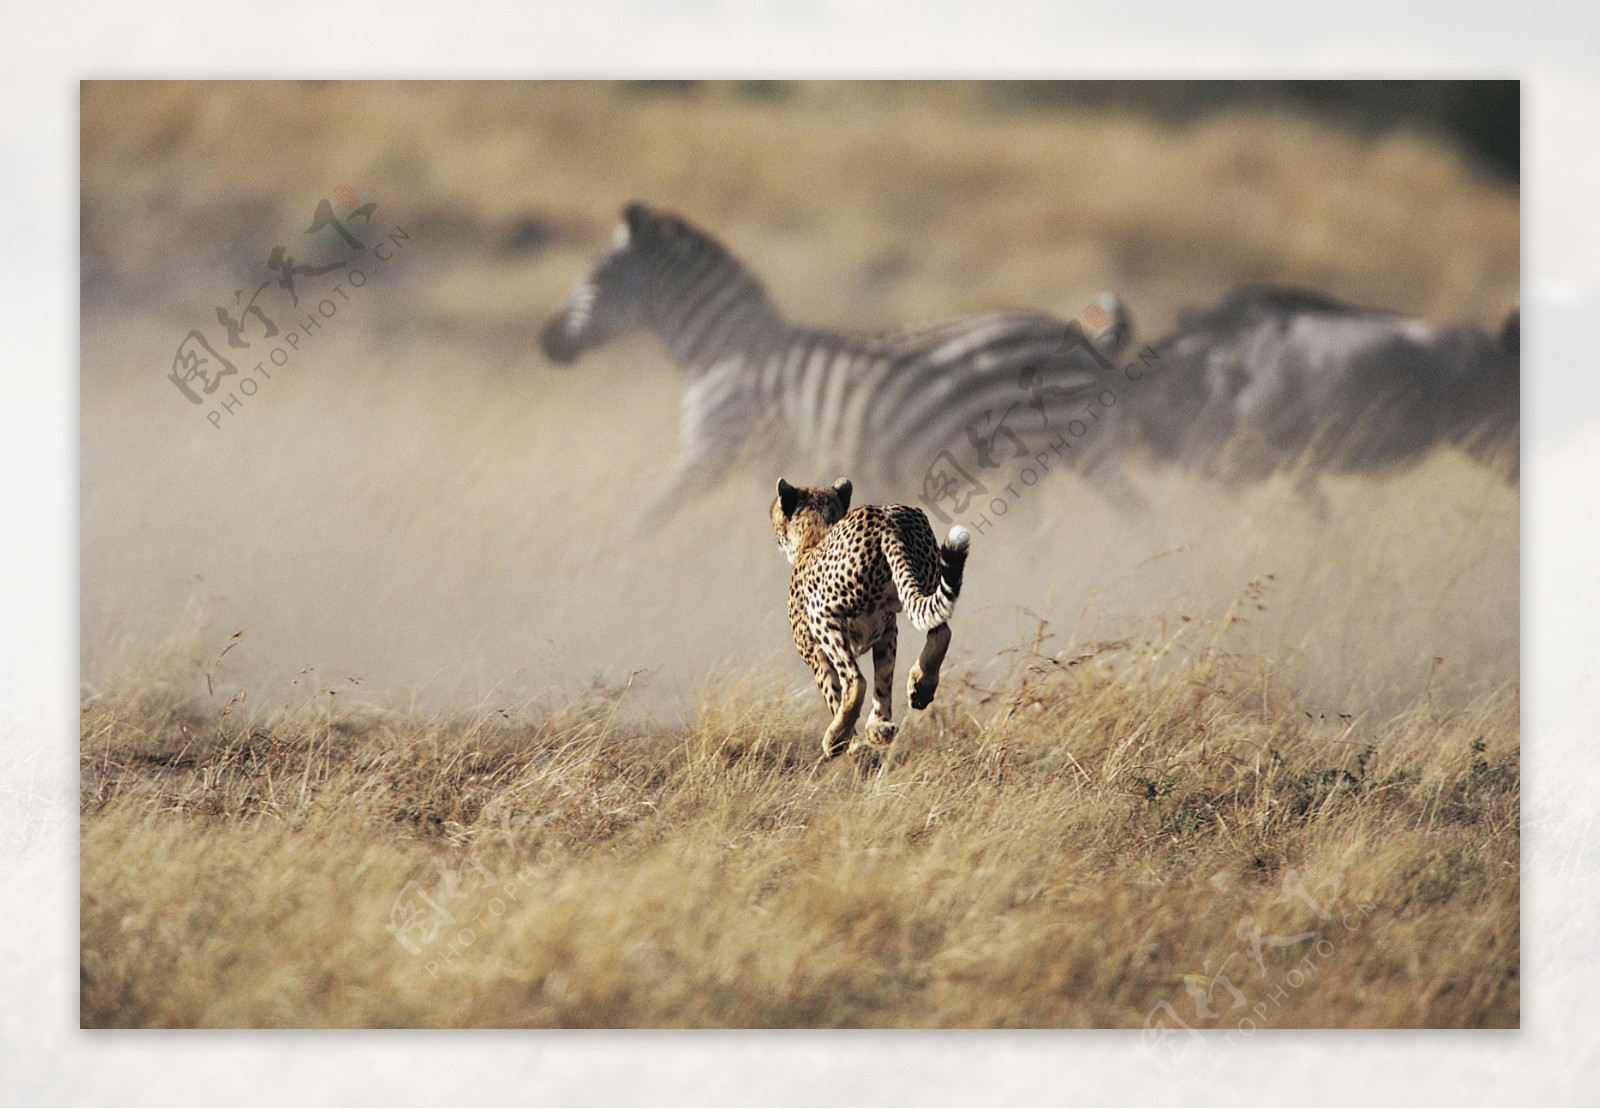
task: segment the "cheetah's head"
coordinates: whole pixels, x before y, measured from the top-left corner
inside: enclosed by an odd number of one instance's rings
[[[849,508],[852,486],[849,480],[841,478],[830,486],[818,488],[796,487],[780,478],[777,485],[777,495],[771,507],[771,516],[779,545],[792,565],[800,554],[822,540],[830,528],[845,515]]]

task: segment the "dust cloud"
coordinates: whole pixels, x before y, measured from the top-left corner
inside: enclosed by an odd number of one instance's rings
[[[393,341],[359,317],[313,344],[216,427],[163,382],[86,380],[83,396],[82,673],[91,689],[153,679],[247,689],[252,703],[268,707],[325,687],[387,707],[492,710],[627,686],[628,709],[662,718],[690,712],[708,680],[764,673],[809,698],[809,677],[790,646],[784,608],[788,569],[766,520],[774,474],[749,465],[653,535],[634,535],[635,516],[676,458],[677,376],[650,337],[635,337],[570,370],[549,366],[532,346],[518,358],[483,358],[439,338]],[[1273,661],[1269,687],[1318,711],[1352,711],[1410,697],[1430,683],[1458,698],[1515,678],[1517,494],[1464,459],[1444,454],[1406,475],[1333,481],[1331,512],[1319,520],[1285,482],[1233,493],[1183,475],[1134,465],[1130,477],[1153,501],[1148,518],[1119,512],[1076,474],[1056,474],[1023,491],[977,532],[951,658],[977,681],[998,675],[1047,620],[1046,655],[1116,640],[1163,642],[1188,623],[1213,624],[1245,598],[1230,646]],[[85,325],[85,367],[128,359],[152,366],[182,331],[114,316]],[[857,502],[905,499],[858,487]]]

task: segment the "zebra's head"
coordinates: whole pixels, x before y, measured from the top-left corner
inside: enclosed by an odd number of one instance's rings
[[[780,477],[777,486],[777,495],[771,507],[771,517],[779,545],[792,565],[800,554],[822,540],[833,525],[844,517],[849,507],[853,487],[849,480],[840,478],[830,486],[818,488],[795,487]]]
[[[647,274],[647,248],[653,232],[656,217],[646,205],[635,201],[626,206],[612,246],[573,286],[561,308],[553,315],[540,335],[544,352],[554,363],[571,364],[584,352],[602,344],[640,320]]]

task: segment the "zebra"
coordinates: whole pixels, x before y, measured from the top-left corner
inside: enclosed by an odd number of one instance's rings
[[[612,246],[578,281],[542,331],[541,344],[550,361],[566,365],[626,329],[642,323],[655,331],[685,378],[681,407],[682,452],[671,477],[639,521],[644,531],[662,522],[693,496],[718,485],[751,449],[782,466],[798,461],[817,473],[852,472],[883,497],[919,495],[941,516],[972,490],[951,486],[953,472],[984,488],[973,469],[1039,449],[1022,436],[1061,427],[1064,413],[1082,411],[1128,339],[1129,320],[1120,298],[1103,293],[1085,313],[1103,324],[1092,342],[1078,324],[1035,313],[999,312],[861,335],[786,322],[759,279],[719,241],[678,215],[635,201],[625,206]],[[1135,495],[1122,478],[1113,457],[1120,421],[1113,401],[1092,410],[1098,431],[1077,444],[1073,462],[1117,498],[1131,502]]]
[[[1415,462],[1437,445],[1451,445],[1502,473],[1511,484],[1518,480],[1520,357],[1520,318],[1514,310],[1497,332],[1351,305],[1318,293],[1287,287],[1257,285],[1238,288],[1213,307],[1187,314],[1173,332],[1154,344],[1163,367],[1161,384],[1128,410],[1128,435],[1157,459],[1183,464],[1230,483],[1257,481],[1277,472],[1297,470],[1299,490],[1321,506],[1318,475],[1323,472],[1377,472]]]

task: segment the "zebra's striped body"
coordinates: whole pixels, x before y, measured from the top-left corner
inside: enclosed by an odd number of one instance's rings
[[[1246,286],[1209,308],[1186,314],[1174,332],[1154,345],[1165,368],[1162,381],[1132,413],[1130,433],[1156,458],[1178,462],[1232,482],[1260,480],[1278,471],[1298,470],[1301,490],[1315,498],[1318,472],[1373,472],[1414,463],[1435,446],[1451,444],[1516,480],[1519,442],[1520,324],[1515,312],[1497,334],[1474,326],[1445,323],[1347,304],[1317,293],[1277,286]]]
[[[543,332],[543,346],[550,359],[566,364],[625,328],[641,323],[655,330],[686,377],[681,424],[684,451],[672,483],[656,505],[658,515],[721,480],[753,440],[770,465],[801,465],[812,472],[854,471],[882,495],[908,498],[922,493],[929,467],[942,452],[991,445],[998,433],[1020,447],[1029,432],[1049,428],[1051,415],[1081,408],[1127,337],[1120,301],[1103,299],[1108,322],[1095,345],[1076,326],[1043,314],[994,313],[872,334],[854,334],[786,323],[755,276],[711,237],[678,217],[636,203],[628,205],[613,248],[578,282]],[[1093,470],[1115,446],[1117,412],[1101,415],[1103,433],[1079,451],[1079,468]]]

